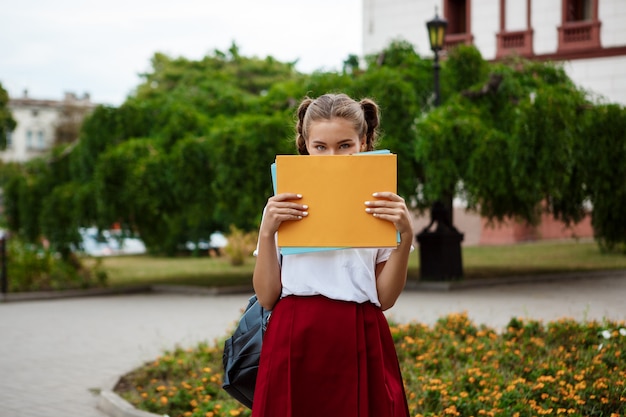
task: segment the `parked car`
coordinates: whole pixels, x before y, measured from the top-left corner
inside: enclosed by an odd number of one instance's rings
[[[211,234],[208,241],[204,239],[199,240],[198,242],[194,242],[190,241],[186,242],[184,246],[185,250],[189,252],[193,252],[200,251],[209,255],[211,251],[216,255],[221,256],[224,247],[228,244],[228,240],[222,233],[218,231]]]
[[[92,256],[105,256],[118,255],[141,254],[146,253],[146,247],[141,239],[122,236],[120,231],[114,230],[104,230],[99,233],[97,228],[94,227],[90,228],[84,228],[78,229],[82,239],[80,248],[76,248],[77,251]]]

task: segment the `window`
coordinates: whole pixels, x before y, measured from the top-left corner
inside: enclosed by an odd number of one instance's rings
[[[30,149],[33,147],[33,133],[31,130],[27,130],[26,135],[26,140],[27,148]]]
[[[592,0],[567,0],[566,12],[565,19],[566,22],[587,21],[591,21],[593,17],[592,10]]]
[[[445,42],[445,48],[448,49],[459,44],[465,44],[469,45],[473,43],[473,37],[471,31],[471,0],[444,0],[444,15],[448,23],[447,32]]]
[[[508,55],[515,54],[526,57],[530,57],[534,55],[533,50],[533,32],[531,28],[531,1],[527,0],[526,5],[526,30],[521,30],[511,31],[506,28],[507,0],[500,0],[500,32],[496,34],[497,44],[496,58],[501,58]]]
[[[601,23],[598,19],[598,0],[562,0],[562,24],[558,29],[559,39],[558,52],[564,52],[578,51],[601,48],[600,39],[600,29]]]
[[[12,136],[13,132],[12,131],[8,131],[6,135],[6,142],[7,148],[11,148],[12,144]]]
[[[33,109],[31,113],[33,117],[37,117],[39,113],[40,112],[36,109]]]
[[[466,12],[467,8],[466,1],[464,0],[451,0],[447,3],[449,4],[448,17],[448,34],[465,34],[467,30]]]
[[[44,133],[41,129],[39,132],[38,130],[38,148],[41,149],[45,148]]]

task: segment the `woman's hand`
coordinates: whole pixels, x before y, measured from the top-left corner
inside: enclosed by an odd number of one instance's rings
[[[259,231],[258,251],[253,276],[253,285],[259,301],[264,308],[271,310],[280,296],[282,288],[280,267],[277,255],[277,250],[275,240],[275,234],[282,223],[286,221],[298,221],[307,216],[307,206],[294,201],[302,198],[300,194],[288,193],[282,193],[269,198],[264,210],[263,219]]]
[[[376,269],[376,284],[379,301],[383,310],[387,310],[394,305],[401,293],[406,283],[409,255],[411,250],[413,238],[413,225],[412,216],[403,198],[392,192],[379,192],[373,194],[375,200],[365,202],[367,212],[377,218],[393,223],[400,236],[401,240],[386,262],[378,263]]]
[[[265,207],[263,219],[260,228],[260,234],[273,237],[282,222],[287,221],[299,221],[308,215],[308,206],[296,203],[293,200],[301,199],[303,195],[290,193],[282,193],[269,198]]]
[[[392,192],[378,192],[373,194],[376,200],[365,201],[366,208],[366,212],[377,218],[388,221],[393,223],[396,229],[400,234],[403,240],[407,238],[412,240],[413,236],[413,225],[412,216],[403,198]]]

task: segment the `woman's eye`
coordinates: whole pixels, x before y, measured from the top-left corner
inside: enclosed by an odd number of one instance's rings
[[[341,144],[340,147],[340,149],[347,149],[351,148],[352,145],[350,144]]]
[[[321,145],[317,145],[316,148],[318,151],[322,151],[326,149],[325,146]]]

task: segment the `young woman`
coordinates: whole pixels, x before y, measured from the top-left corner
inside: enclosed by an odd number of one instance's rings
[[[408,409],[394,344],[383,311],[393,306],[404,287],[413,236],[411,216],[403,198],[384,189],[378,192],[375,200],[364,202],[363,210],[382,221],[392,221],[401,239],[396,248],[355,248],[279,256],[275,235],[281,223],[289,221],[306,221],[308,207],[297,202],[301,197],[295,192],[275,195],[268,200],[260,228],[256,264],[253,277],[254,288],[262,307],[273,310],[264,338],[252,412],[253,417],[408,417]],[[358,102],[343,94],[327,94],[315,99],[307,98],[299,105],[296,142],[299,153],[305,155],[344,155],[373,150],[377,140],[379,121],[379,110],[375,102],[366,98]],[[347,187],[360,178],[342,179]]]

